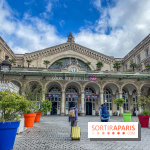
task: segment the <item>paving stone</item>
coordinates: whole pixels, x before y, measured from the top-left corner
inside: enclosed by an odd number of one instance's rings
[[[68,121],[68,117],[64,116],[42,116],[40,122],[34,124],[34,127],[30,128],[29,128],[22,133],[16,136],[16,138],[13,150],[150,150],[150,138],[150,129],[142,128],[141,131],[141,141],[90,141],[90,139],[88,139],[88,122],[99,122],[99,117],[97,116],[90,116],[80,117],[79,115],[79,120],[78,124],[81,128],[81,140],[79,141],[71,141],[70,137],[70,133],[71,127]],[[114,116],[109,120],[112,122],[123,122],[123,118],[121,117]],[[132,122],[138,121],[138,117],[132,117]]]

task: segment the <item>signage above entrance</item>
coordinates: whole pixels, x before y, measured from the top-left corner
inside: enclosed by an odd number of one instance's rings
[[[78,94],[66,94],[66,98],[80,98],[80,95]]]
[[[91,98],[98,99],[99,97],[99,95],[85,95],[85,98]]]
[[[92,81],[97,81],[97,77],[93,76],[89,76],[89,80]]]
[[[61,94],[46,94],[46,97],[53,98],[61,98]]]
[[[99,79],[97,77],[93,76],[89,76],[88,78],[82,77],[68,77],[56,76],[58,77],[54,76],[53,75],[52,80],[60,80],[73,81],[96,81]]]

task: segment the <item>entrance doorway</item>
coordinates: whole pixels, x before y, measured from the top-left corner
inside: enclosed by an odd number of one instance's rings
[[[52,102],[52,108],[51,115],[57,115],[57,102]]]
[[[69,102],[69,111],[72,106],[72,103],[75,103],[73,102]]]
[[[86,115],[92,115],[92,102],[86,102]]]
[[[78,99],[79,95],[78,97],[79,94],[78,89],[75,87],[71,87],[73,86],[69,87],[68,87],[66,91],[66,116],[68,114],[71,107],[72,107],[72,103],[75,103],[76,105],[77,110],[78,108]]]

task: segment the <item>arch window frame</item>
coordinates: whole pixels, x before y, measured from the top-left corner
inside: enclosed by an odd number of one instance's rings
[[[68,86],[66,90],[66,94],[79,94],[78,88],[74,86]],[[66,98],[66,102],[77,102],[78,100],[78,98]],[[69,92],[68,90],[69,88]],[[75,92],[74,93],[74,91],[75,91]]]
[[[89,86],[87,86],[87,88],[86,86],[84,90],[85,96],[87,94],[88,95],[92,95],[96,94],[96,91],[94,90],[95,89]],[[84,98],[84,101],[87,102],[95,102],[95,99],[93,98]]]
[[[61,88],[58,86],[54,86],[50,87],[48,91],[49,91],[50,94],[61,94]],[[60,103],[61,99],[61,98],[54,97],[50,97],[49,100],[52,102],[58,102],[59,101]],[[52,92],[52,90],[53,90],[53,91]]]
[[[103,103],[108,107],[106,108],[110,111],[112,111],[112,92],[109,88],[105,88],[103,94],[103,101],[104,99]],[[104,101],[107,100],[107,102]]]
[[[123,89],[122,93],[122,97],[123,97],[125,101],[123,106],[124,110],[124,111],[128,111],[129,109],[129,98],[127,90]]]
[[[137,102],[138,98],[137,95],[137,91],[135,90],[133,90],[132,95],[132,104],[134,109],[134,106],[137,111],[138,109]]]

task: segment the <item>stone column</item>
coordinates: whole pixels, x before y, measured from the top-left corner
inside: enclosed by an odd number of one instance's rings
[[[104,92],[100,92],[100,105],[104,104],[103,93]]]
[[[42,90],[42,101],[45,101],[45,90]]]
[[[140,105],[138,108],[138,112],[139,114],[142,113],[142,109]],[[136,115],[137,115],[137,114],[136,113]]]
[[[140,106],[138,106],[138,114],[142,113],[142,107]],[[140,97],[141,93],[140,95],[140,90],[137,91],[137,96]],[[137,115],[137,114],[136,113],[136,115]]]
[[[65,114],[65,90],[62,90],[61,101],[61,116],[64,116]]]
[[[25,91],[26,85],[24,81],[22,82],[21,93],[23,95],[25,95]]]
[[[47,90],[46,92],[45,82],[42,82],[42,101],[45,101],[45,97]]]
[[[119,106],[120,117],[121,115],[122,117],[123,110],[123,106]],[[119,98],[122,98],[122,92],[119,92]]]
[[[112,95],[112,115],[114,112],[117,113],[117,106],[118,105],[114,104],[115,98],[116,100],[116,95]]]
[[[85,95],[84,91],[81,91],[81,116],[85,116],[84,107],[84,95]]]
[[[122,98],[122,92],[119,93],[119,98]]]
[[[143,62],[142,65],[142,70],[145,70],[145,66]]]
[[[133,106],[132,103],[133,105],[132,100],[132,95],[129,95],[128,100],[128,108],[131,113],[133,112]]]
[[[101,109],[101,100],[100,95],[99,93],[99,98],[97,100],[97,113],[99,116],[99,106]],[[96,103],[95,101],[95,105],[96,107]]]
[[[123,107],[118,106],[120,107],[119,108],[120,116],[122,116],[123,111]]]

